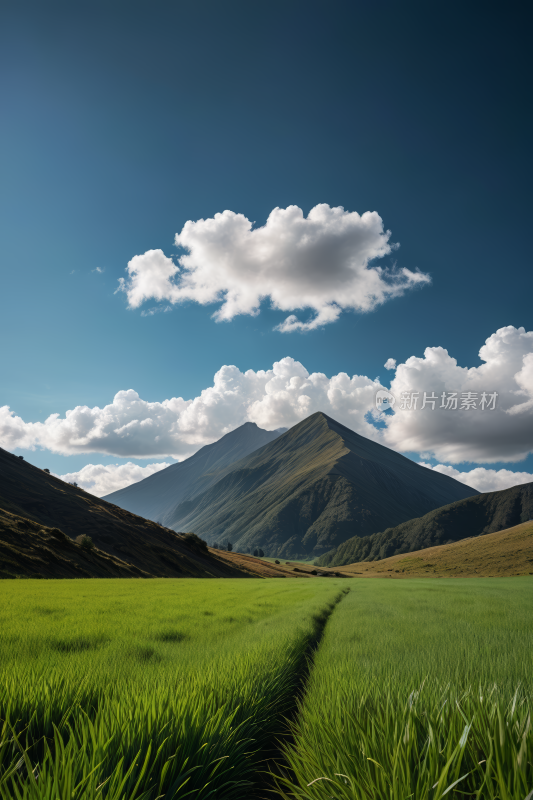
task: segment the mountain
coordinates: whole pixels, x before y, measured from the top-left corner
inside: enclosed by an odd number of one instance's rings
[[[151,577],[149,574],[127,563],[96,548],[89,550],[72,540],[58,528],[52,528],[0,509],[0,578],[18,578],[23,577],[36,578]]]
[[[451,544],[436,546],[406,554],[393,556],[380,561],[354,563],[343,568],[343,574],[349,574],[353,576],[405,578],[420,577],[496,577],[526,575],[533,575],[533,520],[505,530],[465,539]]]
[[[457,541],[470,537],[489,534],[533,519],[533,482],[499,491],[481,494],[443,506],[424,515],[365,538],[356,536],[346,541],[318,559],[317,564],[324,566],[339,566],[364,561],[372,561]]]
[[[229,539],[239,551],[261,547],[267,555],[288,558],[306,558],[321,555],[357,533],[362,537],[423,514],[444,504],[478,493],[460,482],[416,464],[398,453],[357,434],[319,411],[246,457],[218,472],[216,481],[206,490],[177,504],[164,518],[166,524],[174,529],[194,531],[210,543]]]
[[[53,476],[0,448],[0,509],[5,517],[14,516],[23,518],[29,523],[38,523],[39,528],[56,528],[71,539],[84,535],[90,536],[97,549],[112,556],[111,560],[124,562],[151,576],[166,577],[239,577],[246,573],[218,558],[193,537],[187,537],[123,510]],[[25,527],[11,522],[4,525],[4,545],[0,550],[9,561],[8,550],[17,546],[17,530],[20,535],[18,541],[22,552],[32,546],[26,532],[36,533],[36,526]],[[37,570],[42,574],[53,572],[53,556],[49,555],[50,568]],[[53,543],[48,540],[48,552],[54,551]],[[57,564],[56,574],[60,578],[63,573]],[[45,531],[41,544],[50,535]],[[0,526],[0,542],[3,530]]]
[[[270,431],[263,430],[254,423],[248,422],[224,436],[215,443],[205,446],[188,459],[170,466],[140,481],[106,496],[103,499],[120,507],[151,520],[164,522],[167,515],[183,500],[192,498],[201,493],[218,480],[218,475],[220,471],[277,438],[285,429]]]

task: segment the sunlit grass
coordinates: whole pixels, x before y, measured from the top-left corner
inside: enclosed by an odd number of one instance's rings
[[[283,718],[292,704],[309,640],[313,637],[319,617],[340,592],[344,582],[212,580],[90,581],[4,582],[0,621],[0,717],[3,727],[0,749],[0,795],[3,799],[108,798],[112,800],[195,797],[241,798],[252,789],[257,773],[261,749],[283,730]]]
[[[443,797],[524,800],[533,789],[531,707],[533,580],[516,579],[379,581],[197,580],[4,582],[0,615],[0,797],[4,800],[149,800],[179,798],[245,799],[265,795],[263,755],[286,730],[286,716],[292,715],[294,731],[293,745],[286,748],[285,777],[279,778],[279,797],[312,800],[439,800]],[[299,715],[294,717],[294,704],[317,628],[339,594],[350,588],[330,618],[314,662]]]
[[[533,788],[533,733],[531,727],[531,703],[533,652],[533,580],[517,578],[496,580],[414,581],[361,581],[350,583],[351,591],[332,615],[315,661],[308,688],[294,732],[294,745],[286,753],[293,773],[280,783],[280,796],[288,798],[324,799],[328,798],[418,800],[452,797],[524,800]]]

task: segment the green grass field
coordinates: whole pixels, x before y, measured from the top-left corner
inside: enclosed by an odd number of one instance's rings
[[[4,800],[27,798],[54,800],[105,798],[112,800],[167,798],[246,798],[261,769],[262,751],[283,728],[305,665],[305,651],[323,617],[341,592],[342,580],[319,584],[295,581],[207,580],[144,580],[4,581],[0,611],[0,718],[3,722],[0,747],[0,797]]]
[[[533,581],[528,578],[464,580],[356,581],[328,623],[294,730],[294,745],[285,753],[293,771],[287,779],[280,782],[280,795],[285,798],[393,799],[438,800],[442,797],[524,800],[533,789],[533,737],[531,721],[533,650]]]
[[[217,800],[260,797],[381,800],[439,800],[443,797],[525,800],[533,789],[533,736],[530,723],[533,628],[533,580],[526,578],[463,580],[329,580],[151,580],[3,581],[0,605],[0,795],[3,800],[150,800],[188,797]],[[283,737],[284,759],[269,779],[265,772],[276,740]],[[309,666],[309,650],[329,614],[324,635]],[[293,740],[286,739],[288,717],[293,729]],[[296,701],[308,677],[299,705]]]

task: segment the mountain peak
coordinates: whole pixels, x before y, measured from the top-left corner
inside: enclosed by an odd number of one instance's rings
[[[155,521],[164,521],[167,514],[180,502],[187,500],[206,489],[213,482],[220,471],[280,436],[283,431],[267,431],[261,428],[254,422],[248,421],[223,436],[217,441],[202,447],[191,457],[168,467],[138,482],[106,496],[105,499],[131,512]]]
[[[449,477],[426,469],[400,454],[351,430],[319,410],[301,421],[282,435],[219,472],[209,488],[175,507],[165,518],[166,524],[177,530],[193,530],[211,543],[223,537],[230,539],[238,551],[261,546],[272,556],[297,558],[320,555],[355,534],[365,536],[422,515],[442,505],[477,493],[473,490]]]

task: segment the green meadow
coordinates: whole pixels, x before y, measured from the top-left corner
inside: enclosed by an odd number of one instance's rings
[[[533,675],[533,581],[527,578],[459,580],[353,581],[350,591],[330,619],[316,657],[307,690],[293,728],[294,744],[284,751],[290,768],[279,783],[281,797],[314,799],[438,800],[442,797],[522,800],[533,797],[533,733],[531,726]]]
[[[256,798],[438,800],[443,797],[525,800],[533,789],[533,735],[531,730],[533,581],[528,578],[460,580],[373,580],[328,578],[311,580],[151,580],[3,581],[0,603],[0,797],[4,800],[144,800],[183,798]]]
[[[105,798],[109,800],[153,800],[157,798],[244,798],[259,782],[265,753],[284,727],[284,716],[290,713],[305,667],[306,653],[320,625],[341,592],[343,581],[237,580],[151,580],[3,581],[0,615],[0,718],[2,726],[0,749],[0,797],[4,800],[27,798],[54,800]]]

